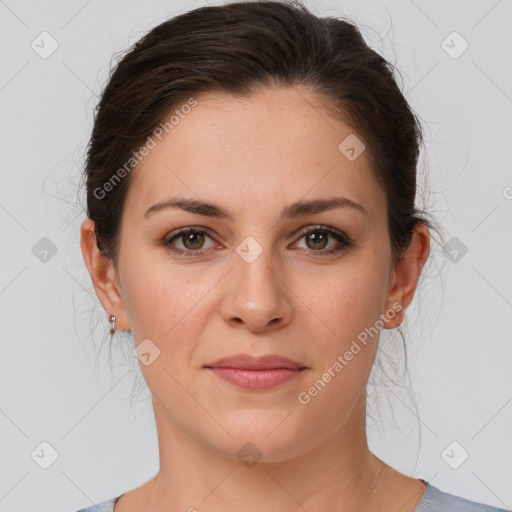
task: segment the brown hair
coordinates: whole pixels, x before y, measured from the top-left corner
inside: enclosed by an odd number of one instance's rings
[[[385,191],[388,205],[388,224],[392,249],[396,257],[410,243],[414,224],[421,222],[432,228],[423,211],[416,209],[416,169],[422,137],[421,126],[395,82],[392,65],[368,46],[355,25],[342,19],[317,17],[297,0],[240,2],[199,8],[162,22],[134,44],[113,69],[96,110],[93,131],[88,145],[84,178],[87,190],[87,215],[94,221],[98,246],[104,255],[117,262],[121,214],[132,176],[126,165],[148,137],[170,112],[193,95],[218,91],[249,97],[264,86],[305,86],[325,99],[325,105],[333,115],[348,124],[361,135],[367,145],[376,178]]]

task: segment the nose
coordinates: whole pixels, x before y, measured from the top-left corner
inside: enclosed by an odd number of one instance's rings
[[[282,328],[290,322],[293,314],[293,309],[291,299],[293,294],[286,284],[283,271],[279,271],[279,266],[273,265],[271,251],[265,249],[257,259],[249,263],[237,255],[235,257],[233,270],[229,272],[224,283],[224,296],[220,310],[225,321],[235,327],[245,326],[253,332],[262,332]]]

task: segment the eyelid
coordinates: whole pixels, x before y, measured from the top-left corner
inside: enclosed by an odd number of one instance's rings
[[[322,231],[326,231],[332,234],[335,234],[341,238],[345,242],[348,244],[353,242],[351,238],[344,232],[330,226],[318,224],[314,225],[310,225],[303,228],[296,232],[294,236],[300,235],[301,236],[315,230]]]

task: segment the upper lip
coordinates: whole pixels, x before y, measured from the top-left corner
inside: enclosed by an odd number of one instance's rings
[[[298,362],[282,356],[274,355],[268,355],[257,357],[244,354],[237,354],[235,355],[222,358],[213,363],[206,365],[206,368],[228,368],[241,369],[260,370],[285,369],[301,369],[306,368]]]

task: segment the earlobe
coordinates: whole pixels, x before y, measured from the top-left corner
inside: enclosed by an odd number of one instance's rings
[[[403,321],[405,317],[405,311],[412,301],[416,290],[421,273],[430,251],[430,239],[428,227],[423,222],[419,222],[413,227],[413,235],[410,243],[397,260],[394,266],[390,282],[390,288],[387,299],[385,315],[387,311],[397,304],[401,305],[400,309],[392,319],[383,319],[385,328],[391,329],[400,325]]]
[[[116,272],[112,260],[104,256],[97,246],[94,221],[88,218],[82,223],[81,230],[81,248],[84,261],[87,268],[97,295],[105,310],[107,319],[109,319],[112,314],[116,316],[116,330],[130,330],[130,325],[120,288],[117,282]]]
[[[405,315],[405,309],[402,302],[401,290],[397,283],[397,277],[399,260],[397,260],[392,269],[390,278],[387,298],[384,311],[381,316],[385,329],[392,329],[398,327],[403,322]]]

